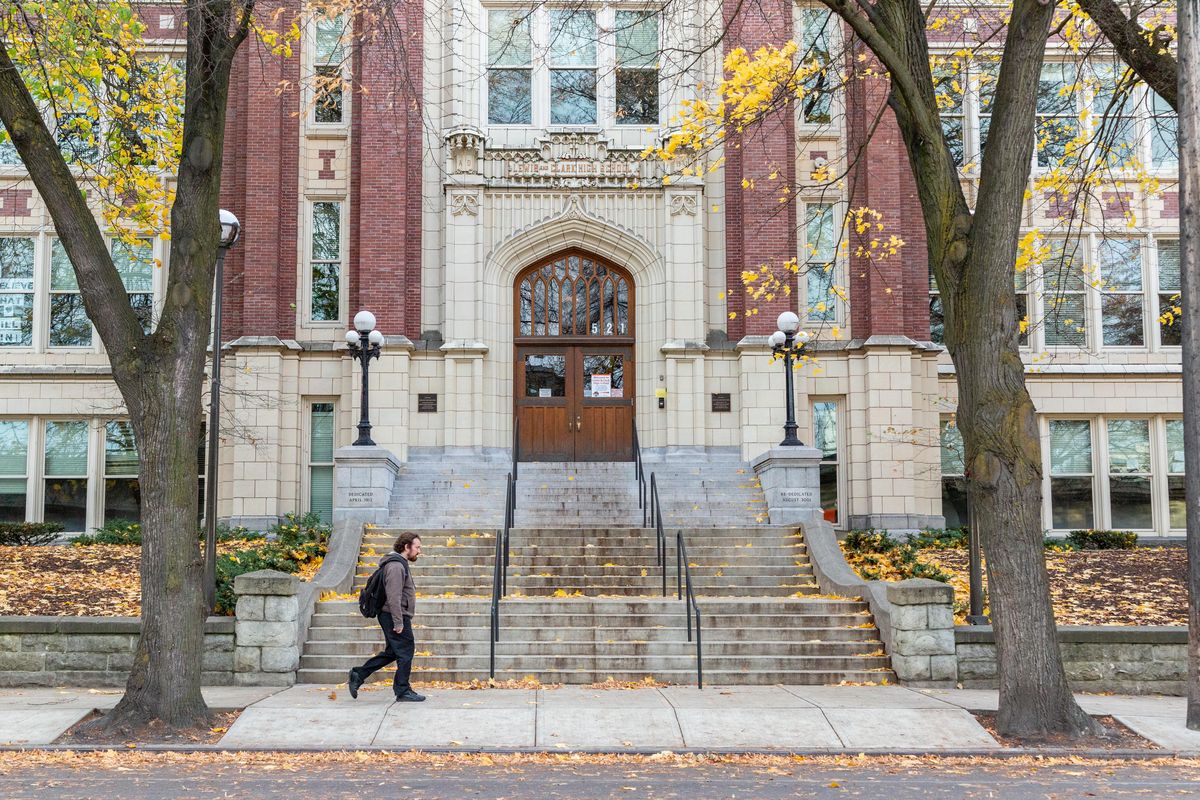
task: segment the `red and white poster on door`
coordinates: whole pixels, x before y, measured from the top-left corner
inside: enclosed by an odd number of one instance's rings
[[[593,374],[591,377],[591,397],[596,398],[608,398],[612,397],[611,374]]]

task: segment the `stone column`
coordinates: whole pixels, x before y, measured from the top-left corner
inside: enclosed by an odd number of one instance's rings
[[[926,579],[909,579],[887,585],[887,598],[891,606],[891,629],[890,656],[893,669],[899,681],[912,685],[951,685],[957,678],[953,608],[954,590],[950,585]]]
[[[770,522],[775,525],[805,523],[820,513],[820,479],[819,466],[822,453],[817,448],[803,446],[776,446],[753,459],[751,464],[761,483],[767,502]]]
[[[336,449],[334,456],[335,467],[334,528],[341,531],[344,523],[359,527],[364,523],[383,524],[388,521],[390,514],[389,507],[394,485],[400,469],[400,462],[394,453],[383,447],[348,446]]]
[[[238,685],[261,686],[289,686],[295,684],[299,661],[299,645],[296,638],[297,628],[299,580],[296,576],[272,570],[262,570],[235,577],[234,589],[237,596],[234,663],[234,683]]]

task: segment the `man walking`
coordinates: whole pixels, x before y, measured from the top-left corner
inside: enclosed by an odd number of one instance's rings
[[[394,551],[382,558],[378,568],[384,570],[383,576],[386,600],[377,617],[386,641],[385,649],[360,666],[349,671],[349,692],[353,698],[357,698],[359,688],[372,673],[393,662],[397,666],[393,687],[397,702],[419,702],[427,699],[412,689],[410,679],[415,643],[412,627],[412,620],[415,609],[416,590],[411,574],[410,564],[417,561],[421,553],[421,539],[415,532],[403,532],[393,545]]]

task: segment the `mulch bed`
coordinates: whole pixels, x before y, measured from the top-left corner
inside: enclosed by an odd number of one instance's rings
[[[1187,625],[1187,549],[1180,547],[1141,548],[1129,550],[1046,552],[1046,560],[1056,621],[1061,625]],[[965,602],[967,598],[967,550],[922,550],[921,560],[935,562],[955,575],[956,599]]]
[[[208,725],[183,729],[169,728],[156,722],[136,730],[111,732],[100,729],[96,723],[105,715],[100,712],[94,712],[66,731],[56,740],[54,744],[87,745],[114,745],[125,746],[151,744],[185,745],[190,744],[217,744],[241,714],[240,710],[211,713]]]
[[[85,547],[63,546],[0,546],[0,615],[101,616],[137,616],[140,612],[139,546],[117,545],[96,545]]]
[[[1056,750],[1067,748],[1079,750],[1103,750],[1107,751],[1130,750],[1156,750],[1161,748],[1153,742],[1142,737],[1111,716],[1093,716],[1095,720],[1107,729],[1107,735],[1081,738],[1071,738],[1064,736],[1053,736],[1035,740],[1022,740],[999,735],[996,728],[996,712],[973,711],[972,713],[980,724],[1004,747]]]

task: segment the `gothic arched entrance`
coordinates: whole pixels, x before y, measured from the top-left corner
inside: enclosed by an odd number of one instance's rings
[[[514,388],[515,412],[519,427],[519,456],[525,461],[631,461],[635,394],[634,347],[634,284],[627,271],[581,250],[567,250],[532,265],[517,276],[514,287]]]

